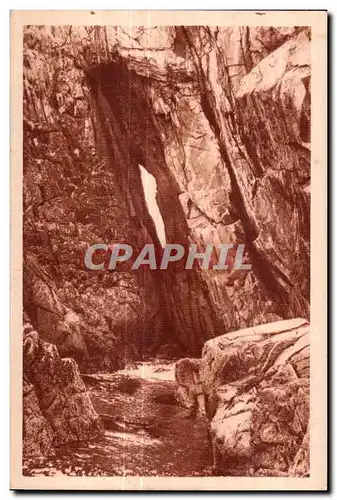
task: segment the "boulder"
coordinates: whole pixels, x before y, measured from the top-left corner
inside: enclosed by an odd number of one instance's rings
[[[30,324],[26,323],[24,328],[23,345],[23,372],[24,376],[23,389],[23,454],[25,458],[29,456],[50,455],[54,453],[57,446],[65,443],[91,439],[103,432],[103,426],[92,405],[90,398],[80,374],[76,361],[71,358],[61,358],[55,345],[44,342]]]
[[[309,351],[309,324],[305,319],[297,318],[292,320],[279,321],[229,333],[206,342],[201,360],[193,362],[193,366],[198,366],[198,384],[202,386],[203,401],[200,410],[205,411],[210,422],[210,426],[214,460],[214,466],[222,473],[234,470],[241,475],[284,476],[303,476],[308,474],[309,468]],[[188,372],[181,369],[186,365],[186,360],[181,360],[177,363],[176,376],[180,391],[190,394],[195,390],[196,385],[194,377],[180,375]]]

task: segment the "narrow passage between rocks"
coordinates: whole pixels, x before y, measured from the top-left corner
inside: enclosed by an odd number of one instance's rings
[[[58,475],[62,474],[78,476],[131,476],[204,476],[211,475],[212,454],[208,436],[207,420],[200,416],[190,417],[188,413],[178,406],[175,395],[176,385],[174,378],[174,363],[154,360],[150,362],[134,364],[126,369],[110,374],[103,373],[83,376],[95,409],[102,419],[105,427],[104,435],[87,442],[75,443],[61,446],[54,457],[29,459],[24,466],[24,475]]]

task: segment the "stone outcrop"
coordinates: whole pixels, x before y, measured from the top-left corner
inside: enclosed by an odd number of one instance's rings
[[[24,183],[24,307],[40,338],[57,345],[61,357],[74,357],[85,371],[112,370],[122,366],[126,359],[142,355],[146,350],[154,352],[163,342],[178,345],[181,355],[199,356],[204,342],[227,331],[285,318],[309,317],[310,68],[310,32],[307,28],[187,27],[124,28],[109,26],[27,26],[24,31],[23,79]],[[234,274],[231,266],[224,272],[195,270],[187,272],[177,265],[164,272],[130,271],[129,266],[113,271],[87,271],[82,260],[86,248],[93,243],[132,243],[136,253],[145,243],[154,243],[159,254],[161,248],[153,222],[148,212],[141,183],[139,164],[155,176],[158,191],[157,200],[164,222],[167,242],[188,245],[194,242],[202,250],[207,243],[246,243],[246,260],[252,265],[252,271]]]
[[[189,409],[194,406],[209,419],[214,461],[214,465],[218,473],[226,473],[230,471],[231,475],[278,476],[294,476],[303,477],[309,474],[309,324],[304,319],[295,319],[266,324],[241,330],[220,336],[205,343],[201,360],[180,360],[176,366],[176,379],[179,385],[178,398],[183,406]]]
[[[44,342],[30,324],[26,323],[24,328],[23,343],[23,458],[35,456],[52,456],[59,445],[72,442],[91,439],[103,432],[103,427],[91,403],[88,393],[82,380],[75,360],[70,358],[61,359],[55,345]]]

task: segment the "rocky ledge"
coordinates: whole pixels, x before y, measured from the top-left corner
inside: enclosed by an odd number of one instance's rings
[[[307,476],[309,472],[309,325],[305,319],[297,319],[274,322],[229,333],[206,342],[200,360],[188,358],[180,359],[176,365],[176,379],[179,385],[178,398],[181,404],[192,411],[206,415],[210,422],[210,432],[213,450],[213,466],[218,474],[242,475],[267,476]]]

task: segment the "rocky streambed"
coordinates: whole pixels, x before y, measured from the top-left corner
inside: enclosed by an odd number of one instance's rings
[[[134,364],[113,373],[81,374],[74,360],[60,358],[55,347],[40,340],[28,324],[25,330],[24,431],[24,475],[144,476],[204,476],[211,475],[234,476],[289,476],[306,477],[310,474],[309,453],[309,333],[310,325],[305,319],[297,318],[257,326],[228,333],[206,342],[200,359],[184,358],[175,361],[159,359]]]
[[[54,456],[26,459],[23,470],[24,475],[50,475],[121,476],[135,475],[140,476],[154,475],[159,476],[202,476],[211,475],[212,455],[206,418],[200,415],[192,416],[178,405],[176,398],[177,385],[174,379],[174,362],[153,360],[148,362],[135,364],[125,369],[112,374],[101,373],[82,376],[94,407],[104,424],[104,433],[91,440],[61,445]]]

